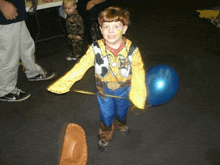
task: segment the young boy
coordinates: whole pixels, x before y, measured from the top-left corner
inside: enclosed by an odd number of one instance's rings
[[[71,50],[67,57],[65,58],[69,61],[74,60],[78,61],[83,54],[83,42],[84,26],[83,21],[81,17],[76,9],[77,8],[76,1],[77,0],[63,0],[63,4],[64,10],[67,15],[66,22],[68,37],[69,41],[69,45]]]
[[[113,130],[114,128],[121,131],[124,135],[129,132],[126,122],[126,118],[129,105],[129,98],[138,109],[145,109],[146,98],[145,71],[138,47],[132,42],[122,36],[126,31],[130,22],[129,21],[129,12],[117,7],[109,7],[99,14],[99,18],[98,19],[103,39],[93,43],[81,59],[79,63],[74,66],[66,75],[47,88],[51,92],[59,94],[69,92],[71,87],[76,81],[80,80],[88,69],[93,66],[95,67],[95,82],[97,90],[97,97],[100,110],[99,146],[102,150],[106,150],[109,142],[113,137]],[[115,96],[110,98],[109,95]]]

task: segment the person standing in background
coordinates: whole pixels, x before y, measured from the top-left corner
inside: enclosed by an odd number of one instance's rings
[[[17,83],[19,63],[20,59],[25,69],[25,73],[29,81],[37,81],[48,80],[54,77],[56,75],[52,72],[47,72],[42,69],[39,65],[35,63],[35,59],[34,55],[35,51],[35,44],[32,38],[26,25],[25,21],[28,17],[25,7],[25,0],[0,0],[0,101],[16,102],[25,100],[30,97],[30,93],[24,91],[16,87]]]

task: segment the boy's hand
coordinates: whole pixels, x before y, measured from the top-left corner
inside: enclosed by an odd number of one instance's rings
[[[55,94],[60,94],[58,95],[67,93],[69,92],[64,92],[54,91],[47,89],[48,91]]]
[[[6,1],[2,1],[2,4],[0,5],[0,9],[3,14],[7,20],[11,20],[16,19],[17,15],[18,17],[17,8],[11,3]]]
[[[66,89],[65,84],[60,84],[55,82],[54,84],[48,86],[47,89],[48,91],[56,94],[63,94],[69,92],[69,91],[70,90]]]
[[[56,89],[53,89],[49,87],[48,86],[47,90],[52,93],[59,94],[63,94],[69,92],[67,91],[60,91]]]

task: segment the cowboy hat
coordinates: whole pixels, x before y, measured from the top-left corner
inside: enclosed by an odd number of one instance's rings
[[[87,147],[86,136],[84,131],[81,126],[78,125],[73,123],[69,123],[71,124],[68,124],[65,135],[64,140],[61,157],[60,160],[60,165],[86,165],[88,157],[88,152]]]

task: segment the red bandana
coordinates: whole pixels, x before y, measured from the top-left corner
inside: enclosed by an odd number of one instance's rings
[[[114,54],[114,56],[118,56],[116,55],[123,49],[124,45],[123,39],[118,49],[115,49],[106,44],[107,49],[110,51],[112,51],[110,52]]]

